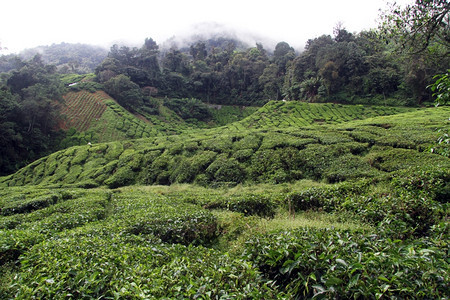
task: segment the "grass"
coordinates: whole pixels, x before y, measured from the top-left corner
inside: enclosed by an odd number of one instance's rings
[[[358,231],[373,232],[374,228],[369,224],[360,222],[355,218],[348,215],[331,214],[321,211],[302,211],[295,213],[291,213],[284,209],[280,209],[278,213],[272,218],[258,218],[253,216],[245,217],[240,213],[223,210],[212,211],[218,217],[218,223],[222,233],[220,238],[217,243],[217,248],[226,251],[230,251],[234,253],[241,251],[246,241],[256,235],[263,235],[283,230],[288,231],[303,228],[310,228],[321,229],[332,228],[341,231],[349,230],[350,231]]]

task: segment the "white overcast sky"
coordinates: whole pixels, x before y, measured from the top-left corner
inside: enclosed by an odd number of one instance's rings
[[[1,5],[0,24],[0,46],[9,48],[9,52],[16,52],[26,48],[63,42],[72,43],[85,43],[110,47],[111,43],[125,42],[141,45],[146,37],[152,37],[159,45],[168,38],[181,35],[210,27],[206,25],[198,26],[193,30],[195,24],[214,22],[246,33],[269,38],[277,42],[285,41],[297,49],[302,49],[308,38],[314,38],[323,34],[332,34],[333,28],[340,21],[348,31],[355,32],[376,27],[380,9],[387,9],[387,0],[255,0],[160,0],[156,1],[150,0],[78,0],[74,1],[54,0],[3,0]],[[408,0],[396,0],[402,4],[412,2]]]

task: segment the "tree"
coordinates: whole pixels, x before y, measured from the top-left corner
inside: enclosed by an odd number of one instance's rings
[[[390,38],[395,37],[399,42],[402,48],[412,53],[417,53],[425,51],[428,47],[435,43],[441,44],[447,49],[444,55],[447,56],[450,54],[450,3],[446,0],[416,0],[414,4],[408,5],[403,9],[394,3],[389,10],[382,15],[382,19],[381,30]]]
[[[0,174],[4,175],[14,171],[29,162],[56,149],[55,143],[58,139],[58,131],[56,127],[59,117],[57,106],[62,99],[62,95],[65,90],[57,74],[55,66],[44,65],[40,56],[36,56],[31,60],[20,64],[22,67],[7,74],[8,78],[0,87],[0,138],[2,147],[0,147]]]
[[[123,74],[117,75],[119,76],[114,77],[109,80],[104,84],[106,92],[112,96],[113,98],[117,100],[119,104],[128,109],[135,109],[139,107],[143,104],[143,94],[141,90],[138,85],[130,80],[130,78]]]
[[[205,60],[206,56],[207,58],[207,53],[206,46],[204,42],[199,42],[194,45],[191,45],[190,48],[190,54],[193,56],[194,60]]]
[[[390,9],[381,16],[380,32],[400,54],[401,63],[404,67],[404,84],[406,93],[412,91],[412,96],[414,96],[419,104],[423,101],[431,100],[431,92],[425,88],[431,84],[433,75],[444,73],[450,64],[450,29],[449,25],[450,17],[450,3],[445,0],[417,0],[412,4],[402,8],[395,4],[390,7]]]
[[[333,92],[336,88],[339,78],[338,68],[335,62],[333,61],[329,61],[320,69],[319,73],[325,81],[325,85],[327,90],[327,96],[330,96],[331,92]]]
[[[444,105],[450,102],[450,68],[446,73],[442,74],[438,74],[432,78],[436,81],[428,87],[433,91],[433,96],[436,97],[435,104],[437,105],[435,106]]]
[[[314,101],[316,97],[319,93],[319,89],[322,85],[322,84],[321,80],[317,77],[313,77],[306,80],[301,83],[300,86],[301,97],[309,100],[312,102]]]
[[[343,26],[343,24],[339,22],[335,27],[333,30],[334,36],[335,41],[339,43],[342,42],[350,42],[355,40],[355,39],[352,33],[348,32]]]
[[[263,73],[259,78],[259,82],[263,87],[264,91],[264,95],[269,99],[279,100],[281,96],[281,92],[282,82],[283,77],[279,77],[279,69],[276,64],[272,63],[267,66],[264,70]]]
[[[276,45],[274,52],[273,61],[278,67],[279,68],[279,72],[284,75],[286,71],[289,62],[293,60],[295,57],[295,53],[294,49],[287,43],[285,42],[281,42]]]
[[[123,71],[120,65],[121,64],[119,60],[115,58],[111,57],[107,57],[100,65],[96,67],[95,72],[98,81],[102,83],[107,81],[114,77],[123,72]]]

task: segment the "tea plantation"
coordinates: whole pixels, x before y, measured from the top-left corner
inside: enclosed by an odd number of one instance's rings
[[[243,120],[210,129],[182,130],[176,135],[151,135],[147,138],[71,147],[38,160],[14,174],[0,178],[0,299],[7,299],[300,299],[307,298],[330,299],[402,299],[406,298],[449,299],[449,230],[450,166],[448,138],[450,109],[446,107],[421,109],[279,102],[271,102]]]

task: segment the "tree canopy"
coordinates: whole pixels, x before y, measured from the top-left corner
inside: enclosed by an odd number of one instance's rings
[[[40,56],[36,55],[33,59],[20,63],[23,67],[8,74],[3,82],[0,82],[0,134],[1,138],[0,157],[0,174],[5,175],[43,155],[53,151],[57,142],[58,133],[56,129],[56,124],[59,118],[57,108],[58,103],[62,100],[62,96],[65,90],[57,74],[55,66],[45,65]]]

